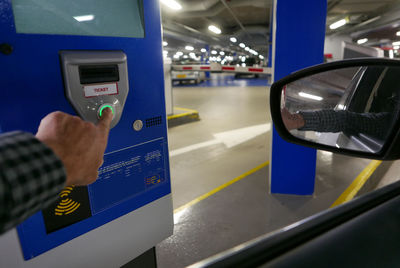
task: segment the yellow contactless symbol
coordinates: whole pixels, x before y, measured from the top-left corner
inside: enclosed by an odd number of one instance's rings
[[[55,215],[58,216],[67,215],[72,213],[77,210],[80,206],[81,204],[78,202],[71,200],[73,199],[68,198],[69,194],[73,191],[74,187],[75,186],[68,186],[70,187],[66,187],[62,192],[61,190],[60,197],[62,198],[60,202],[55,209]]]
[[[161,182],[161,178],[158,176],[154,176],[146,179],[146,184],[149,185],[153,185],[157,184]]]
[[[112,106],[110,105],[105,105],[101,107],[99,111],[99,116],[102,117],[102,113],[105,108],[110,108],[112,112],[112,114],[114,114],[114,110]]]

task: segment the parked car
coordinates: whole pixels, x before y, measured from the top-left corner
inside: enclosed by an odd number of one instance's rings
[[[183,83],[186,82],[193,82],[196,84],[198,84],[205,80],[205,72],[193,71],[172,71],[171,74],[171,78],[173,82]]]

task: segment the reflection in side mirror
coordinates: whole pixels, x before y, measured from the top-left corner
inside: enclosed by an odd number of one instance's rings
[[[325,145],[335,148],[350,150],[354,152],[363,152],[373,154],[377,154],[382,151],[393,131],[399,117],[400,105],[400,63],[393,64],[368,64],[366,59],[366,64],[346,67],[329,68],[329,70],[321,71],[317,70],[310,74],[291,79],[286,83],[280,82],[280,116],[284,126],[289,133],[298,139],[311,142],[315,144]]]

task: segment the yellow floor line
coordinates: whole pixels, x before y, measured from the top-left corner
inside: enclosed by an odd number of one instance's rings
[[[198,111],[193,109],[178,107],[174,107],[174,109],[185,111],[194,113],[198,113]]]
[[[197,110],[190,109],[177,107],[174,107],[174,109],[185,111],[187,111],[186,113],[176,114],[168,116],[167,115],[167,120],[169,120],[182,117],[189,116],[194,116],[198,117],[199,115],[197,114],[199,114]]]
[[[382,162],[383,161],[374,160],[370,162],[370,163],[356,178],[351,184],[339,197],[331,206],[331,208],[342,204],[353,199],[364,184],[365,184]]]
[[[241,180],[255,172],[269,165],[269,161],[266,162],[254,168],[234,179],[226,183],[199,197],[176,209],[175,208],[174,213],[177,213],[205,199],[218,192],[227,187],[240,180]]]

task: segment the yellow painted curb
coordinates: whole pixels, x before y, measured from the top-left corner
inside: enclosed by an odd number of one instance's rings
[[[374,160],[370,162],[370,163],[356,178],[351,184],[339,197],[330,207],[334,207],[340,205],[353,199],[361,188],[368,180],[383,161]]]
[[[197,119],[199,118],[199,112],[196,110],[184,108],[176,107],[174,107],[174,109],[179,110],[186,111],[186,113],[184,113],[173,115],[167,116],[167,120],[175,119],[177,118],[189,116],[192,118]]]
[[[177,213],[201,201],[218,192],[227,187],[240,180],[241,180],[255,172],[269,165],[269,161],[266,162],[250,170],[236,178],[231,180],[224,184],[197,198],[178,208],[174,210],[174,213]]]
[[[174,109],[185,111],[194,113],[198,113],[198,111],[193,109],[178,107],[174,107]]]

